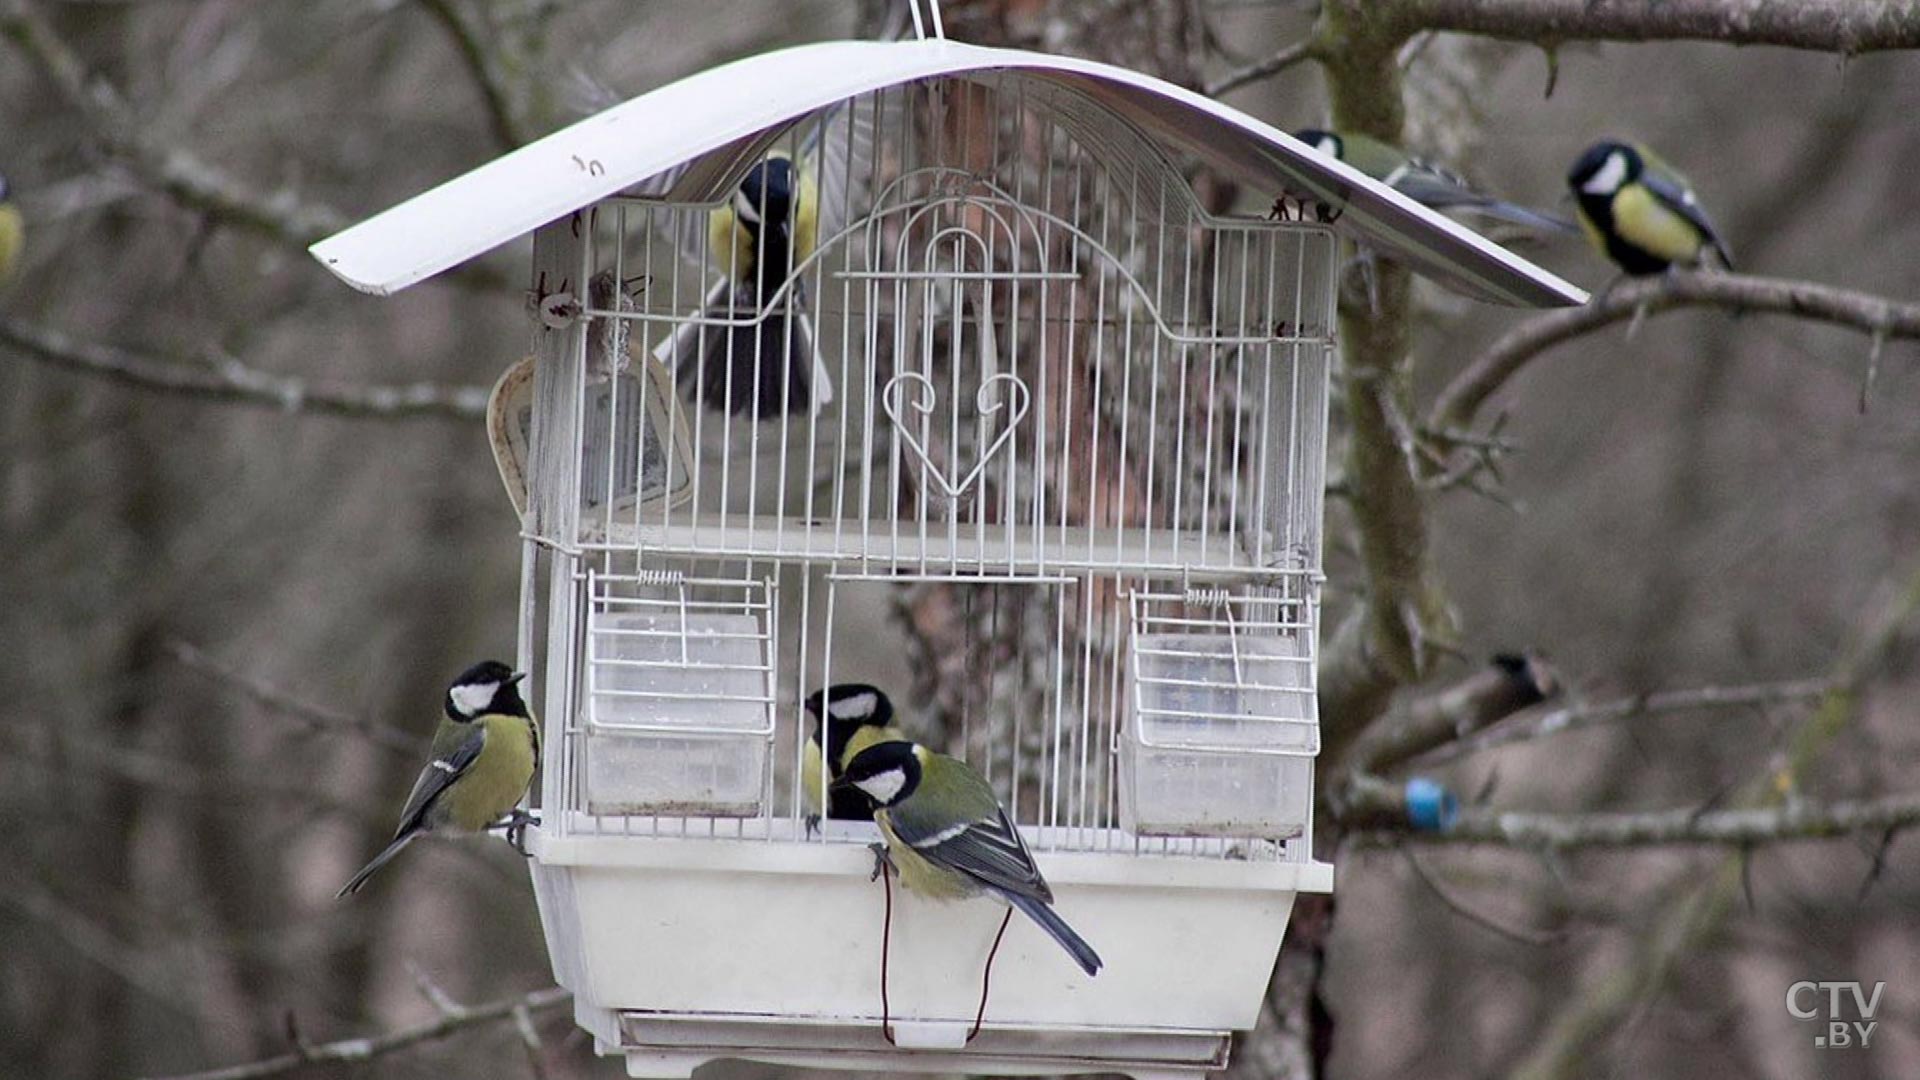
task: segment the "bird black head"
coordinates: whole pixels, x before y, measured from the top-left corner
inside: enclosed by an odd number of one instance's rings
[[[842,683],[831,685],[807,697],[803,704],[815,721],[811,737],[816,744],[820,744],[823,719],[828,719],[826,755],[828,761],[837,764],[854,732],[862,726],[884,727],[892,723],[894,710],[889,697],[876,687],[866,683]]]
[[[792,161],[784,157],[770,157],[753,166],[742,179],[733,201],[734,210],[739,219],[751,229],[766,223],[783,226],[790,222],[793,208],[796,177]]]
[[[1325,129],[1307,128],[1293,132],[1293,137],[1322,153],[1340,160],[1344,160],[1344,141],[1336,134]]]
[[[1506,679],[1515,696],[1514,707],[1523,708],[1542,702],[1558,693],[1558,681],[1551,667],[1539,657],[1529,654],[1501,653],[1493,656],[1490,662]]]
[[[1638,151],[1630,145],[1616,140],[1603,140],[1590,146],[1574,164],[1568,173],[1568,184],[1576,196],[1609,198],[1627,184],[1638,178],[1644,169],[1644,162]]]
[[[878,808],[890,807],[913,794],[921,779],[923,769],[914,743],[896,740],[878,743],[862,751],[851,760],[842,774],[831,786],[837,790],[852,789],[861,793]]]
[[[525,672],[516,672],[506,665],[497,661],[488,660],[474,665],[465,671],[450,684],[444,706],[447,717],[457,722],[469,722],[481,715],[500,714],[525,717],[529,712],[517,689],[517,684],[524,678]]]

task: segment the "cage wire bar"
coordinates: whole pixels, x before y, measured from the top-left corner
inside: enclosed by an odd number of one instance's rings
[[[733,196],[690,203],[675,188],[631,190],[585,210],[580,259],[556,276],[593,284],[567,351],[535,376],[532,541],[552,566],[545,671],[566,706],[542,799],[555,832],[805,839],[800,747],[805,693],[863,675],[836,659],[839,602],[848,589],[879,586],[903,597],[936,590],[966,615],[968,678],[958,720],[939,732],[916,720],[908,686],[889,687],[911,733],[968,759],[992,781],[1035,848],[1308,859],[1324,451],[1338,245],[1323,223],[1216,216],[1153,142],[1082,92],[1007,71],[906,84],[850,99],[758,142],[734,164],[733,180],[768,152],[786,154],[817,192],[818,244],[802,259],[789,247],[779,289],[742,306],[743,252],[708,243],[712,213]],[[1139,753],[1289,762],[1287,805],[1301,820],[1229,821],[1147,835],[1121,775],[1130,739]],[[595,779],[633,739],[673,740],[738,799],[599,799]],[[1000,670],[982,650],[1017,619],[1050,654]],[[732,412],[701,401],[704,387],[733,402],[743,381],[753,404]],[[1188,730],[1197,721],[1226,721],[1234,734],[1224,745]],[[1034,709],[995,707],[998,678]],[[700,789],[691,766],[665,788]],[[854,839],[829,826],[812,843]]]

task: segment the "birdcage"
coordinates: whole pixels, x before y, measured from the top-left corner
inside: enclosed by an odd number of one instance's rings
[[[540,687],[547,740],[530,863],[554,969],[601,1052],[624,1055],[633,1076],[676,1076],[714,1058],[913,1071],[1192,1074],[1224,1065],[1229,1032],[1253,1026],[1296,894],[1330,890],[1333,870],[1312,856],[1315,681],[1329,377],[1342,241],[1358,242],[1473,297],[1526,306],[1579,302],[1578,290],[1239,112],[1162,82],[1109,65],[932,40],[827,44],[755,56],[654,91],[543,139],[316,246],[316,256],[360,289],[385,294],[532,231],[532,350],[495,387],[489,429],[525,542],[519,656]],[[812,818],[803,763],[807,693],[850,680],[883,686],[910,737],[965,759],[989,780],[1030,844],[1065,917],[1107,961],[1092,978],[1023,921],[1004,930],[983,1002],[982,977],[1004,910],[986,901],[939,904],[874,883],[871,822]],[[779,229],[774,160],[791,166],[785,231]],[[1186,177],[1199,167],[1222,179],[1203,200]]]

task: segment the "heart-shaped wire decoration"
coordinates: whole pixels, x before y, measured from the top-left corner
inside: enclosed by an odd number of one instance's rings
[[[902,415],[903,396],[909,382],[917,389],[913,400],[905,404],[924,419],[934,411],[938,395],[931,379],[917,372],[902,372],[889,380],[881,392],[883,408],[907,447],[920,462],[925,473],[949,500],[956,500],[978,480],[991,460],[1011,439],[1030,408],[1030,393],[1024,382],[1012,373],[1001,373],[984,380],[975,396],[977,414],[982,420],[1006,410],[1008,418],[1002,431],[987,447],[970,471],[955,485],[931,457]],[[1007,383],[1008,390],[1003,400],[989,401],[996,383]]]

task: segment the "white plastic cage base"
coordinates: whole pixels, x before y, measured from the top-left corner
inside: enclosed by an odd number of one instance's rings
[[[1128,1073],[1140,1077],[1195,1075],[1224,1066],[1227,1033],[1254,1026],[1296,893],[1331,891],[1332,867],[1318,862],[1258,861],[1093,851],[1036,853],[1061,913],[1100,953],[1106,965],[1096,977],[1085,976],[1058,945],[1016,912],[999,947],[982,1032],[970,1045],[965,1038],[979,1002],[982,966],[1006,908],[985,898],[940,904],[893,886],[888,1009],[899,1047],[882,1037],[879,983],[884,887],[870,879],[874,857],[863,843],[553,834],[536,828],[528,833],[535,888],[557,980],[576,994],[576,1015],[605,1053],[626,1055],[632,1076],[684,1076],[704,1061],[725,1058],[847,1069],[1018,1074]],[[865,835],[872,827],[829,822],[836,832]]]

